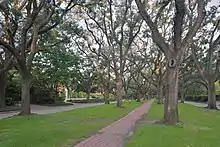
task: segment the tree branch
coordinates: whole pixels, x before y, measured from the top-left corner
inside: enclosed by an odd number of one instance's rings
[[[20,57],[17,51],[16,52],[16,48],[15,48],[6,42],[2,39],[0,39],[0,45],[4,46],[4,48],[8,49],[13,55],[14,57],[15,55],[16,59],[20,60]]]
[[[161,51],[165,53],[166,56],[172,56],[172,54],[171,50],[168,45],[165,41],[166,40],[162,37],[161,33],[159,33],[157,26],[152,20],[150,17],[150,16],[146,11],[144,6],[145,6],[142,2],[141,4],[141,0],[135,0],[139,10],[139,12],[142,16],[143,18],[150,28],[152,32],[153,41],[158,45]]]
[[[174,41],[174,50],[178,50],[181,49],[182,31],[183,33],[182,29],[183,25],[183,21],[185,14],[185,5],[184,0],[175,0],[176,14],[175,12],[174,23],[174,39],[173,37]]]
[[[157,24],[158,19],[163,11],[171,1],[172,0],[166,0],[163,4],[158,11],[158,13],[156,15],[155,22],[153,23]]]
[[[191,48],[192,50],[192,56],[197,68],[199,71],[201,75],[204,79],[205,80],[206,80],[205,71],[205,70],[201,65],[198,60],[196,56],[196,52],[195,51],[197,47],[196,45],[192,44]]]
[[[185,38],[183,39],[182,44],[183,48],[187,48],[190,43],[191,41],[192,43],[192,39],[193,37],[196,33],[200,27],[202,22],[203,22],[204,18],[206,13],[205,6],[206,5],[204,0],[197,0],[197,5],[198,3],[197,10],[198,15],[196,20],[192,27],[193,28],[190,28]]]

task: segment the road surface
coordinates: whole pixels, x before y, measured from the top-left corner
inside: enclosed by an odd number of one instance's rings
[[[41,114],[50,114],[60,112],[71,110],[79,108],[91,107],[94,106],[102,105],[105,103],[85,104],[75,103],[74,105],[62,106],[45,106],[35,105],[31,105],[31,111],[32,113]],[[14,115],[16,115],[20,112],[18,111],[9,111],[7,112],[0,112],[0,119],[1,119],[13,116]]]
[[[205,103],[201,103],[188,101],[185,101],[184,103],[192,105],[199,107],[207,107],[207,104]],[[219,109],[220,109],[220,102],[215,102],[218,104],[216,104]]]

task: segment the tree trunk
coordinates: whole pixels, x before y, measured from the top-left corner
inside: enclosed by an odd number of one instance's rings
[[[69,95],[69,91],[70,91],[67,85],[65,88],[65,100],[69,100],[70,96]]]
[[[107,87],[104,92],[104,96],[105,104],[110,104],[109,99],[109,90],[107,90]]]
[[[164,123],[172,125],[178,123],[178,85],[179,75],[179,71],[177,66],[176,66],[172,68],[168,67],[167,72],[167,82],[168,94],[165,101],[164,108]]]
[[[30,95],[31,79],[31,75],[29,74],[23,74],[25,75],[21,75],[21,89],[22,93],[21,108],[22,106],[21,111],[19,115],[30,115]]]
[[[5,101],[5,92],[7,84],[7,77],[6,73],[2,73],[0,76],[0,108],[5,108],[5,104],[6,106]]]
[[[116,95],[117,103],[117,107],[122,107],[122,92],[123,86],[122,79],[121,75],[118,75],[116,78]]]
[[[163,104],[163,85],[161,84],[159,84],[158,93],[158,104]]]
[[[90,90],[88,91],[87,92],[87,102],[89,102],[90,96],[90,92],[91,94]]]
[[[141,94],[138,88],[137,95],[137,101],[136,99],[137,102],[141,102]]]
[[[104,83],[104,96],[105,104],[110,104],[109,98],[110,86],[110,63],[108,60],[108,75],[107,73],[108,76],[106,86]]]
[[[141,102],[141,99],[143,96],[141,92],[141,87],[137,87],[136,96],[136,100],[137,102]]]
[[[185,99],[184,94],[184,89],[181,89],[180,93],[181,99],[181,103],[184,103]]]
[[[214,80],[209,80],[208,83],[208,109],[217,109],[216,102],[216,97],[215,84]]]
[[[128,89],[127,82],[125,85],[127,86],[124,86],[125,98],[128,98]]]

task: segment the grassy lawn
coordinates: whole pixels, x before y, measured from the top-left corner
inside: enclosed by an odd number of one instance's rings
[[[116,108],[115,105],[105,105],[87,108],[77,109],[71,111],[53,114],[54,115],[38,115],[27,117],[18,117],[18,116],[1,120],[0,121],[0,147],[66,147],[72,145],[78,141],[89,135],[96,132],[96,131],[117,119],[123,116],[133,109],[139,106],[142,103],[132,102],[125,102],[125,108]]]
[[[168,126],[155,124],[143,124],[138,127],[132,138],[127,141],[126,147],[216,147],[220,146],[220,112],[207,110],[189,105],[185,104],[180,104],[180,118],[182,122],[183,120],[183,125],[172,126]],[[151,108],[147,117],[148,120],[157,120],[162,119],[163,115],[163,107],[156,104],[153,104]]]

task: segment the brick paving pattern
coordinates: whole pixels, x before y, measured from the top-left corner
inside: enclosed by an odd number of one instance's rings
[[[140,120],[143,115],[147,113],[150,107],[153,102],[153,100],[152,100],[145,103],[131,112],[127,115],[119,120],[106,127],[102,129],[96,134],[75,145],[75,147],[123,147],[124,141],[124,140],[134,127],[137,121]]]

